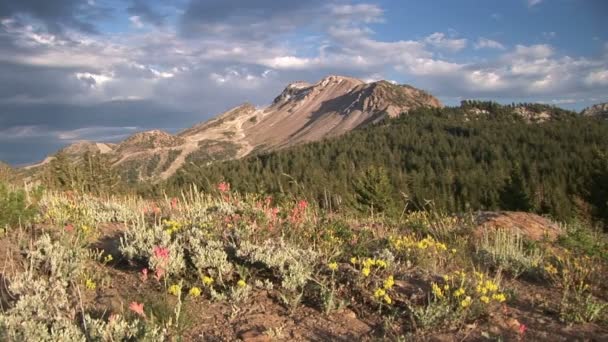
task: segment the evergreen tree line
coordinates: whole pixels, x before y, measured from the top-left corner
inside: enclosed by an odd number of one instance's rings
[[[219,181],[228,181],[236,191],[262,193],[279,197],[290,194],[308,197],[333,210],[356,208],[360,210],[393,213],[400,213],[407,201],[410,208],[425,207],[431,200],[437,208],[451,212],[474,210],[522,210],[550,215],[563,221],[577,216],[586,219],[608,219],[608,157],[608,122],[579,116],[561,109],[540,105],[535,110],[551,110],[555,119],[541,124],[529,124],[513,113],[513,106],[503,106],[490,102],[475,102],[469,101],[456,108],[422,109],[338,137],[270,153],[255,155],[244,159],[206,165],[189,164],[157,189],[175,192],[193,183],[210,192]],[[486,110],[485,114],[471,115],[471,107]]]
[[[128,191],[126,184],[121,178],[118,172],[111,167],[112,164],[108,157],[100,153],[94,153],[88,152],[84,153],[82,157],[76,158],[72,158],[63,152],[59,152],[55,156],[43,170],[39,177],[39,179],[44,186],[51,189],[60,190],[74,190],[99,195]]]

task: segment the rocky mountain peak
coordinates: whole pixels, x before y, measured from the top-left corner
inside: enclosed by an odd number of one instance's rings
[[[144,150],[171,147],[182,145],[184,141],[180,138],[172,135],[164,131],[158,130],[151,130],[149,131],[140,132],[131,136],[122,142],[116,147],[115,151],[120,154],[138,152]]]

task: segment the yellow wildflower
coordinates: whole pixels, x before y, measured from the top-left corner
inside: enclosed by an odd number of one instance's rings
[[[394,277],[391,275],[384,281],[383,285],[384,289],[388,289],[392,288],[395,283],[394,281]]]
[[[108,263],[112,261],[113,261],[113,256],[110,254],[108,254],[104,259],[104,263]]]
[[[337,262],[332,262],[328,264],[328,268],[332,271],[334,271],[338,269],[338,265]]]
[[[189,291],[189,295],[192,297],[199,297],[201,294],[201,289],[197,287],[192,287]]]
[[[358,263],[358,261],[356,257],[351,257],[350,261],[353,265]]]
[[[493,299],[501,303],[505,301],[506,299],[505,295],[501,293],[495,293],[494,295],[493,293],[492,299]]]
[[[391,300],[390,296],[386,295],[384,295],[383,299],[386,303],[390,305],[391,303],[392,305],[392,298]]]
[[[172,284],[168,289],[168,293],[173,295],[175,296],[179,296],[181,292],[181,286],[177,284]]]
[[[246,282],[242,279],[241,279],[237,282],[237,286],[243,288],[247,286]]]
[[[435,297],[439,298],[443,298],[444,297],[442,289],[435,283],[432,283],[432,292],[435,296]]]
[[[466,308],[470,306],[472,302],[472,300],[470,296],[468,296],[460,302],[460,304],[462,308]]]
[[[381,259],[376,261],[376,266],[378,266],[380,268],[386,268],[387,266],[387,262],[383,260],[382,261]]]
[[[362,273],[364,277],[370,276],[369,275],[371,271],[371,269],[367,267],[366,267],[362,269]]]
[[[464,288],[460,287],[462,288],[460,288],[455,291],[454,292],[454,297],[458,297],[457,298],[465,294],[465,292]]]
[[[92,291],[96,289],[96,283],[91,279],[87,279],[85,282],[85,286],[87,289]]]
[[[374,293],[374,297],[378,299],[382,298],[386,295],[386,291],[384,289],[380,288],[377,288]]]
[[[485,296],[481,296],[480,298],[480,302],[481,300],[482,302],[487,304],[488,303],[490,302],[490,298],[484,295]]]
[[[203,276],[202,280],[204,285],[208,286],[212,284],[214,281],[215,280],[211,277],[207,276]]]

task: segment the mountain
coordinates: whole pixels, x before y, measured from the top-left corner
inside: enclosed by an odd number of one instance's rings
[[[604,103],[596,104],[590,107],[584,109],[581,114],[584,116],[591,116],[606,119],[608,119],[608,102]]]
[[[258,108],[250,104],[244,104],[227,111],[210,120],[203,122],[174,135],[158,130],[137,133],[116,145],[91,142],[78,142],[60,150],[74,160],[88,152],[98,152],[109,156],[114,168],[119,169],[130,181],[166,179],[188,162],[204,163],[240,158],[255,152],[274,150],[303,143],[340,135],[360,127],[419,108],[443,108],[440,101],[428,93],[407,85],[398,85],[385,81],[367,83],[355,78],[331,75],[314,84],[303,82],[290,83],[268,107]],[[52,156],[33,168],[42,166],[52,160]]]

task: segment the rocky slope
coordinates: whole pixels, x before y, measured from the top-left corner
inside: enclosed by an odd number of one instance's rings
[[[378,121],[387,116],[393,117],[418,107],[442,107],[441,103],[433,96],[423,91],[407,85],[397,85],[384,81],[366,83],[353,77],[329,76],[314,84],[296,82],[288,85],[269,107],[257,108],[250,104],[244,104],[174,135],[159,130],[137,133],[117,145],[89,142],[78,142],[61,150],[73,158],[88,152],[98,152],[110,155],[114,166],[125,173],[133,181],[140,179],[165,179],[177,171],[185,162],[211,162],[242,157],[254,151],[271,150],[342,134],[361,126]],[[33,167],[39,167],[50,161],[51,157]]]
[[[583,116],[592,116],[605,119],[608,119],[608,102],[604,103],[596,104],[583,110],[582,113]]]

